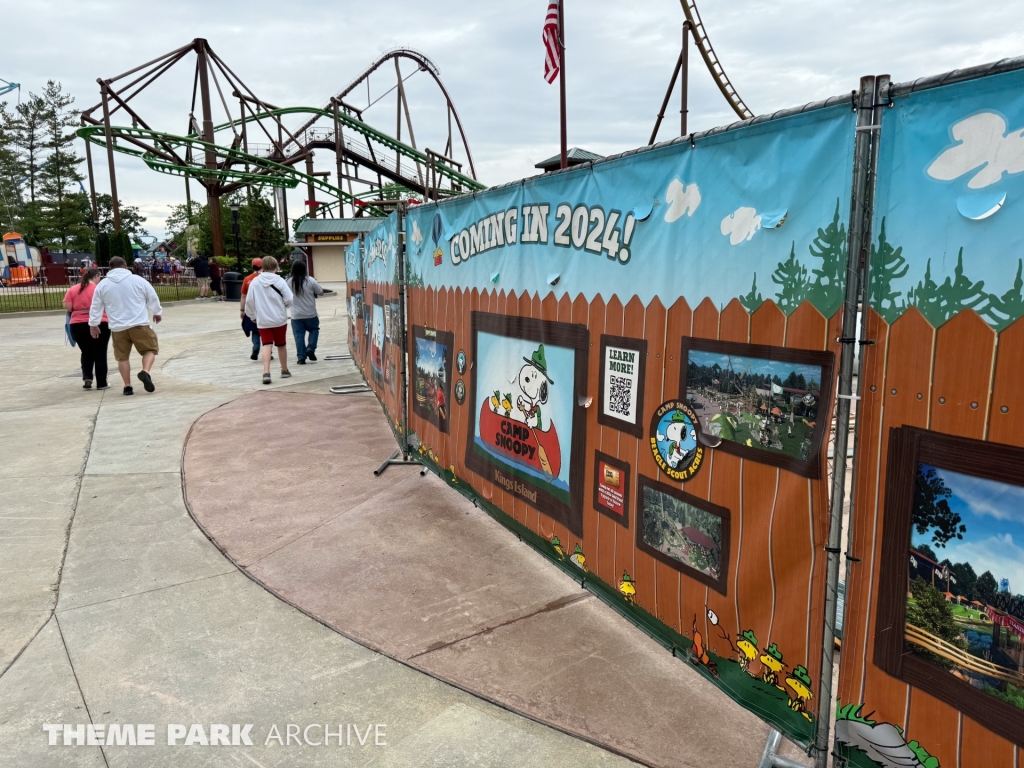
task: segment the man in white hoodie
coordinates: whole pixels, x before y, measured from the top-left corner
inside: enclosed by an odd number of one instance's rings
[[[149,321],[149,312],[153,314],[153,321],[158,324],[162,318],[162,308],[156,292],[147,280],[129,271],[123,257],[112,257],[109,264],[110,268],[105,279],[101,280],[94,293],[91,306],[89,323],[92,336],[99,337],[101,319],[106,313],[112,337],[115,358],[124,383],[123,395],[133,395],[129,358],[132,345],[143,358],[142,369],[138,375],[148,393],[155,390],[150,372],[159,349],[157,336]]]
[[[262,259],[262,272],[251,281],[244,308],[246,315],[256,323],[262,344],[263,384],[271,384],[270,364],[272,351],[271,344],[277,347],[281,369],[281,378],[287,378],[291,376],[287,366],[287,351],[286,347],[288,316],[287,307],[291,305],[294,297],[292,291],[285,281],[277,274],[278,264],[276,258],[267,256]]]

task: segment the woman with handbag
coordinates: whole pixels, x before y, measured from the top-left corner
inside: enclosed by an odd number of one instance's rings
[[[102,318],[99,338],[93,338],[90,332],[89,315],[95,289],[102,277],[98,269],[93,266],[83,270],[80,281],[68,289],[63,299],[63,307],[68,314],[68,326],[71,338],[80,349],[80,358],[83,375],[83,389],[92,389],[94,377],[97,391],[107,389],[107,349],[111,334],[105,313]]]

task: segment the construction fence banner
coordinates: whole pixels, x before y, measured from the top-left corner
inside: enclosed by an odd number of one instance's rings
[[[719,130],[461,198],[412,207],[405,218],[409,375],[408,430],[421,460],[608,600],[740,703],[804,746],[813,740],[824,634],[825,546],[829,525],[826,471],[841,306],[844,298],[856,115],[848,96],[731,129]],[[372,365],[372,297],[391,286],[373,279],[373,234],[360,246],[366,277],[362,299]]]
[[[922,82],[889,86],[881,123],[870,264],[870,305],[866,312],[853,495],[853,518],[836,735],[841,754],[853,765],[964,768],[1020,765],[1024,733],[1024,369],[1024,136],[1024,62],[1016,60]]]
[[[405,324],[400,277],[401,251],[399,213],[393,213],[371,232],[361,236],[349,246],[346,255],[350,327],[349,342],[351,352],[367,383],[379,399],[400,444],[405,443],[405,428],[403,412],[404,391],[403,386],[405,335]]]

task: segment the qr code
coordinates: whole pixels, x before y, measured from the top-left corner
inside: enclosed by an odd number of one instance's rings
[[[620,414],[628,417],[631,407],[633,380],[627,377],[620,377],[612,375],[609,378],[610,385],[609,394],[609,408],[611,412]]]

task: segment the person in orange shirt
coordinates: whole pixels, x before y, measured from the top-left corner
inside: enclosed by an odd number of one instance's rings
[[[262,259],[258,258],[253,258],[251,264],[253,270],[243,281],[241,288],[240,309],[240,314],[243,330],[250,336],[252,343],[252,351],[250,359],[255,361],[259,359],[261,345],[259,333],[255,324],[247,316],[245,312],[245,306],[250,283],[262,272]]]

